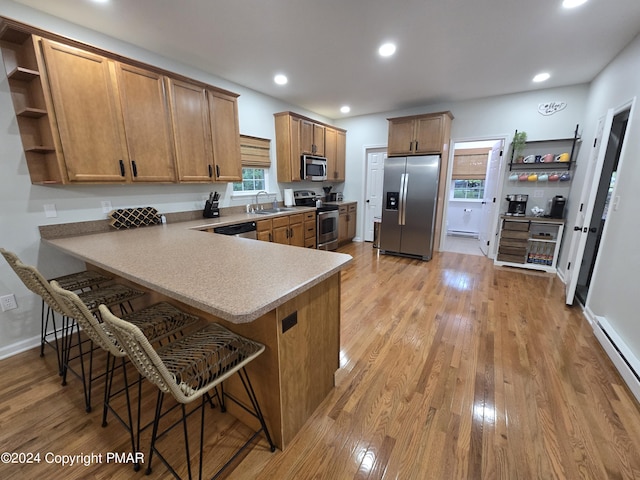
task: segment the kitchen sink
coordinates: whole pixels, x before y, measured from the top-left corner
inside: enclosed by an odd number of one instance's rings
[[[270,208],[272,209],[257,210],[253,213],[260,214],[272,214],[291,211],[295,210],[292,208]]]

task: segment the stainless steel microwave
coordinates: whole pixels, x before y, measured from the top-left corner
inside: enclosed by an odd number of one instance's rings
[[[327,179],[327,159],[324,157],[309,155],[301,155],[301,179],[313,181],[323,181]]]

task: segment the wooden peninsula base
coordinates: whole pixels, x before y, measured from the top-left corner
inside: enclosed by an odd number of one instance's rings
[[[233,323],[160,294],[136,283],[118,278],[118,282],[149,292],[148,299],[154,301],[166,301],[205,320],[219,323],[234,332],[264,344],[266,348],[262,355],[247,367],[251,380],[274,442],[283,451],[335,385],[334,376],[339,367],[340,329],[340,274],[339,272],[249,323]],[[228,412],[252,428],[259,429],[258,421],[232,402],[227,402]],[[243,402],[247,398],[236,375],[225,382],[225,389]],[[102,270],[91,265],[86,266],[91,269]]]
[[[264,413],[267,424],[275,444],[283,451],[334,386],[334,375],[339,367],[340,329],[340,272],[250,323],[235,324],[196,310],[185,305],[181,307],[208,320],[218,322],[236,333],[266,345],[265,352],[248,367],[250,377]],[[229,401],[228,411],[252,428],[258,428],[257,420]],[[233,386],[240,381],[234,375],[225,386],[230,392],[238,391],[237,398],[244,399],[245,395],[240,385]]]

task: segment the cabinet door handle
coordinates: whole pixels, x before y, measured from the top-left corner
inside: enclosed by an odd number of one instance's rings
[[[290,238],[293,238],[294,234],[293,236],[293,229],[290,229]]]
[[[418,149],[418,141],[415,141],[415,150],[417,153]]]
[[[210,179],[212,176],[213,178],[213,170],[212,165],[208,165],[208,170]]]
[[[133,174],[134,177],[137,177],[137,166],[135,160],[132,160],[131,162]]]
[[[120,172],[122,177],[126,176],[125,175],[125,171],[124,162],[123,160],[119,160]]]
[[[220,169],[219,165],[216,165],[216,178],[219,178],[220,176]]]
[[[413,143],[415,142],[411,141],[410,144],[409,150],[410,152],[413,151]]]

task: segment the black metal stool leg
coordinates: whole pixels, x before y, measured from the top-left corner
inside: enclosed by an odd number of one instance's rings
[[[267,427],[260,407],[258,402],[257,397],[251,383],[247,372],[245,368],[242,368],[242,370],[237,372],[239,375],[251,402],[257,417],[259,421],[264,432],[270,447],[271,452],[274,452],[276,447],[272,440]]]
[[[152,460],[155,447],[155,444],[157,437],[159,423],[164,395],[164,393],[159,389],[156,404],[156,408],[152,432],[151,445],[150,445],[148,462],[145,474],[149,476],[152,472]]]
[[[113,378],[115,367],[115,356],[111,362],[111,356],[110,352],[107,352],[107,356],[105,376],[105,384],[104,397],[103,408],[102,427],[106,427],[108,423],[107,422],[108,409],[109,401],[111,397],[111,391],[113,382]]]
[[[182,417],[183,429],[185,441],[185,450],[188,473],[189,480],[193,479],[192,478],[191,466],[190,457],[190,453],[188,435],[187,421],[186,408],[184,404],[181,404]],[[200,450],[200,454],[202,454],[202,450]]]

